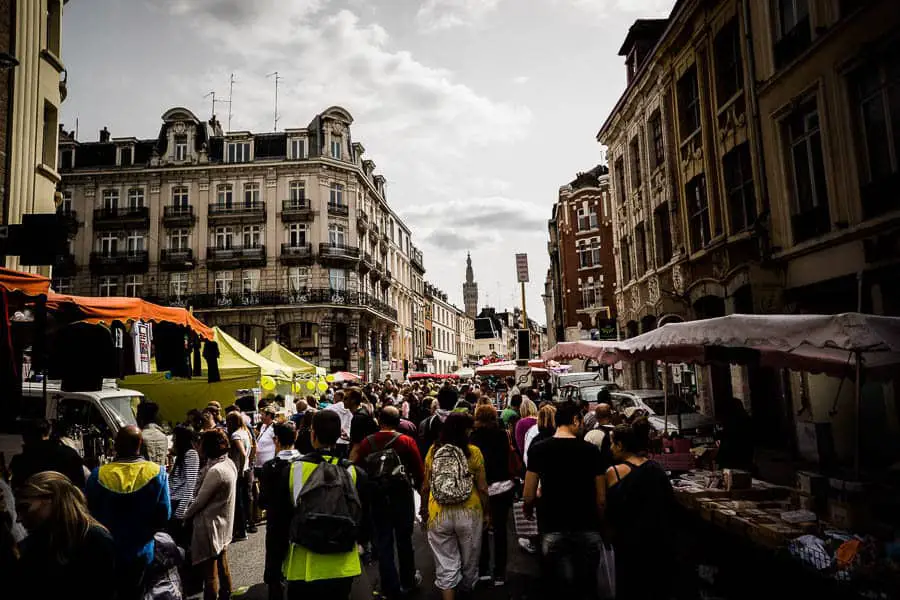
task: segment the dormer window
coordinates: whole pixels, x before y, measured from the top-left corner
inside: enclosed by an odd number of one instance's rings
[[[306,148],[305,139],[301,138],[291,138],[289,141],[289,158],[293,160],[298,160],[306,158]]]
[[[239,141],[235,142],[229,142],[227,145],[227,157],[229,163],[236,163],[249,162],[251,159],[251,143],[248,141]]]
[[[68,148],[60,151],[59,170],[74,169],[74,149]]]
[[[187,135],[183,134],[174,136],[174,159],[179,162],[187,160],[187,154],[188,146]]]
[[[333,136],[331,143],[331,157],[337,160],[341,160],[342,156],[342,138],[339,136]]]
[[[133,165],[134,161],[133,157],[134,155],[134,150],[133,146],[122,146],[117,149],[118,151],[118,166],[128,167]]]

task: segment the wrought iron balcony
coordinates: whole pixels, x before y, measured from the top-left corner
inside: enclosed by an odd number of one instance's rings
[[[321,243],[319,249],[320,262],[357,262],[360,258],[360,249],[356,247],[335,243]]]
[[[196,214],[192,205],[183,205],[181,206],[167,206],[163,207],[163,224],[167,227],[190,227],[196,222]]]
[[[293,266],[311,264],[314,258],[311,244],[296,244],[284,243],[281,247],[281,262],[285,265]]]
[[[242,267],[261,267],[266,265],[266,255],[265,246],[243,247],[233,247],[227,248],[214,246],[207,249],[207,262],[210,267],[222,269]]]
[[[210,222],[221,223],[245,223],[264,222],[266,218],[266,206],[264,201],[256,201],[258,202],[225,204],[221,203],[210,203],[208,210],[208,217]]]
[[[58,208],[56,212],[60,219],[65,223],[67,228],[70,233],[76,233],[78,226],[77,213],[75,210],[63,208]]]
[[[189,305],[198,309],[237,308],[245,306],[302,306],[329,305],[342,306],[351,309],[367,309],[385,318],[396,320],[398,316],[397,310],[372,295],[355,291],[327,288],[306,287],[288,292],[264,292],[216,294],[205,294],[193,296],[188,299],[178,298],[182,305]]]
[[[312,219],[314,212],[311,208],[309,200],[305,198],[300,198],[296,199],[291,199],[283,200],[282,205],[282,212],[281,214],[283,222],[291,222],[308,221]]]
[[[344,204],[328,203],[328,215],[348,217],[349,215],[349,207]]]
[[[149,269],[149,256],[147,251],[133,251],[131,252],[92,252],[90,256],[90,269],[93,274],[137,274],[146,273]]]
[[[166,271],[184,271],[193,269],[195,265],[193,250],[190,248],[181,248],[177,249],[162,249],[160,257],[160,268]]]
[[[149,207],[125,207],[117,208],[99,208],[94,210],[93,221],[93,229],[98,230],[121,229],[149,229],[150,222]]]

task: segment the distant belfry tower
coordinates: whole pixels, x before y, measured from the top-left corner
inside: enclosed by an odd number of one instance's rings
[[[466,314],[473,318],[477,317],[478,295],[478,285],[474,280],[474,276],[472,267],[471,256],[467,253],[466,281],[463,285],[463,291],[465,308]]]

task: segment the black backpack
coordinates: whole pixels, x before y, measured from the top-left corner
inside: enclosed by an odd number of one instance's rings
[[[395,431],[393,437],[379,449],[377,445],[375,435],[371,435],[366,438],[372,451],[365,459],[365,469],[371,483],[376,487],[386,492],[408,490],[411,484],[403,464],[397,452],[391,447],[402,435]]]
[[[350,473],[351,463],[345,460],[333,462],[322,457],[314,455],[301,460],[318,463],[303,485],[295,500],[295,509],[290,526],[290,536],[291,542],[319,554],[345,553],[354,549],[358,540],[362,521],[362,508],[356,486]]]

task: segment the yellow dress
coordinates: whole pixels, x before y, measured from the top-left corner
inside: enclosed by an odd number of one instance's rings
[[[473,476],[472,492],[465,502],[455,505],[442,505],[437,503],[430,492],[428,497],[429,518],[428,525],[439,520],[450,511],[472,511],[483,514],[483,509],[477,489],[478,482],[484,477],[484,458],[479,448],[469,443],[468,467]],[[432,445],[425,459],[426,477],[430,477],[436,445]]]

